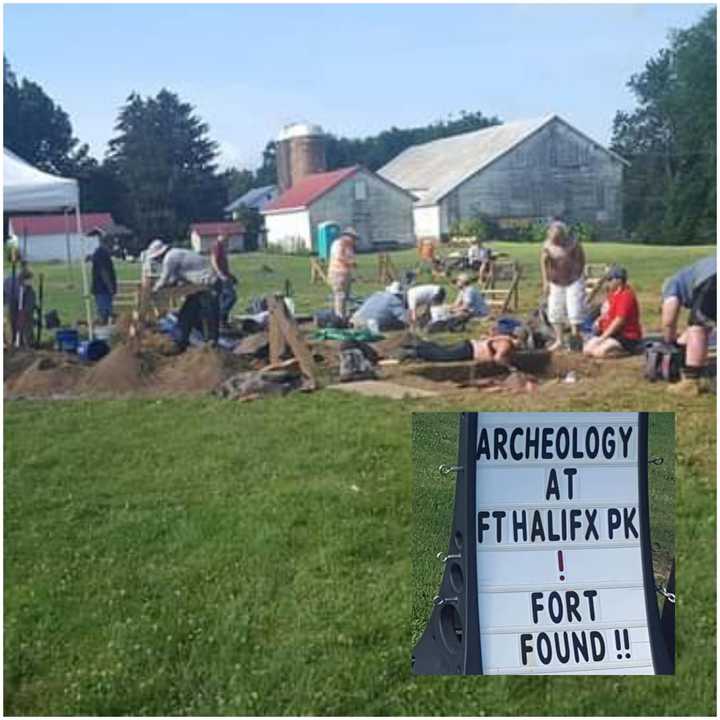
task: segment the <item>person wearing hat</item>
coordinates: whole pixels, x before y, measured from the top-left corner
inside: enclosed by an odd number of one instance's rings
[[[382,291],[375,292],[369,296],[352,316],[351,323],[354,328],[360,329],[374,326],[379,331],[401,329],[406,328],[406,311],[404,301],[404,292],[400,282],[394,281]]]
[[[681,381],[669,389],[673,392],[687,392],[691,394],[699,391],[699,378],[707,360],[710,330],[716,325],[716,259],[714,255],[702,259],[691,265],[683,268],[673,276],[665,281],[662,291],[662,321],[664,341],[669,344],[676,343],[685,347],[685,357]],[[688,324],[686,330],[678,336],[678,325],[681,312],[683,308],[689,309]]]
[[[27,261],[21,260],[20,266],[15,273],[10,275],[4,279],[4,304],[9,322],[12,346],[25,347],[32,344],[33,319],[36,302],[35,292],[30,281],[33,275],[29,268]]]
[[[199,329],[207,340],[216,345],[219,337],[220,313],[219,295],[220,291],[220,282],[208,259],[190,250],[179,248],[172,248],[160,240],[155,240],[149,247],[147,253],[149,261],[162,261],[160,276],[153,286],[152,291],[157,292],[165,287],[186,284],[198,286],[198,290],[185,298],[178,315],[179,334],[176,340],[181,352],[187,348],[192,330]]]
[[[347,227],[340,236],[333,241],[330,252],[328,271],[328,280],[333,292],[333,303],[335,315],[344,320],[347,314],[347,301],[350,294],[352,279],[352,270],[356,267],[355,254],[355,244],[359,238],[353,227]]]
[[[94,298],[98,317],[101,325],[109,324],[113,311],[113,299],[117,291],[117,279],[110,249],[112,244],[111,240],[100,228],[94,233],[97,237],[99,243],[90,258],[91,266],[91,293]]]
[[[465,273],[461,273],[457,278],[455,283],[460,291],[455,301],[451,306],[451,312],[456,317],[468,318],[486,315],[488,311],[484,296],[477,286],[473,285],[469,274]]]
[[[555,220],[549,225],[545,242],[541,252],[541,270],[543,295],[547,296],[548,316],[555,332],[555,341],[548,349],[552,351],[562,346],[565,321],[569,321],[573,335],[579,342],[581,325],[585,316],[585,288],[584,277],[585,255],[582,246],[570,232],[565,223]]]
[[[613,358],[638,353],[642,348],[642,329],[640,324],[639,305],[634,291],[627,281],[627,271],[622,267],[614,264],[607,273],[609,283],[607,299],[603,312],[594,325],[597,335],[586,342],[583,347],[583,353],[589,357],[600,358]]]

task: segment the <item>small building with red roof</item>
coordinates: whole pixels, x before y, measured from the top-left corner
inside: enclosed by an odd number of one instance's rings
[[[265,223],[266,242],[270,246],[279,247],[286,251],[317,250],[317,228],[321,223],[334,222],[341,227],[352,226],[359,236],[358,249],[365,250],[414,244],[413,223],[413,205],[415,197],[402,188],[359,165],[304,176],[261,210]]]
[[[117,228],[110,213],[80,213],[81,233],[78,232],[75,213],[66,214],[12,215],[8,221],[9,235],[18,246],[23,258],[31,262],[76,261],[93,252],[98,244],[97,235],[107,233]]]
[[[219,236],[228,238],[227,247],[228,252],[241,252],[245,250],[245,227],[241,222],[218,221],[212,222],[192,223],[190,229],[191,245],[194,251],[200,253],[209,253],[212,246]]]

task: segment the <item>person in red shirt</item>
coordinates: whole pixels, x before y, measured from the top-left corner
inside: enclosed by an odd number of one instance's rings
[[[586,342],[583,348],[584,355],[597,358],[613,358],[636,353],[642,348],[642,330],[639,320],[639,307],[636,295],[627,282],[627,270],[618,266],[612,266],[608,272],[609,290],[606,305],[596,323],[595,327],[597,335]]]
[[[216,241],[211,248],[210,259],[212,267],[219,279],[219,296],[220,314],[221,322],[226,326],[229,321],[229,314],[237,299],[237,293],[235,287],[237,283],[237,277],[231,272],[227,255],[227,236],[223,235],[219,235]]]

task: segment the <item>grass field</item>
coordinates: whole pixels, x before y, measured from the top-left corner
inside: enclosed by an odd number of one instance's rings
[[[5,403],[4,522],[5,568],[5,714],[193,714],[630,715],[715,714],[715,398],[679,398],[639,380],[639,373],[530,395],[484,395],[472,391],[459,400],[391,401],[324,392],[238,405],[209,398],[46,402],[16,401]],[[678,568],[677,675],[665,678],[414,678],[409,673],[409,658],[417,623],[413,618],[411,411],[506,410],[646,410],[676,412],[677,554]],[[587,249],[591,261],[615,260],[625,263],[641,299],[645,326],[657,327],[659,286],[665,275],[713,249],[592,245]],[[308,285],[308,259],[255,254],[233,258],[241,277],[240,307],[250,298],[292,283],[300,312],[322,305],[327,289]],[[63,316],[80,317],[80,304],[61,267],[46,267],[46,308],[57,307]],[[531,309],[538,296],[537,246],[512,246],[511,251],[528,269],[521,293],[522,310]],[[360,270],[370,279],[377,259],[363,255]],[[411,253],[397,253],[397,266],[411,265]],[[447,522],[441,502],[434,523]],[[138,272],[137,265],[120,268],[125,277]],[[369,282],[356,288],[360,294],[376,286]],[[436,442],[450,448],[449,433]]]

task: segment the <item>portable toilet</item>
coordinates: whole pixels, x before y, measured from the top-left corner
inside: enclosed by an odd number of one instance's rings
[[[318,224],[316,234],[316,247],[319,258],[325,260],[329,258],[332,243],[340,234],[340,227],[336,222],[323,222]]]

